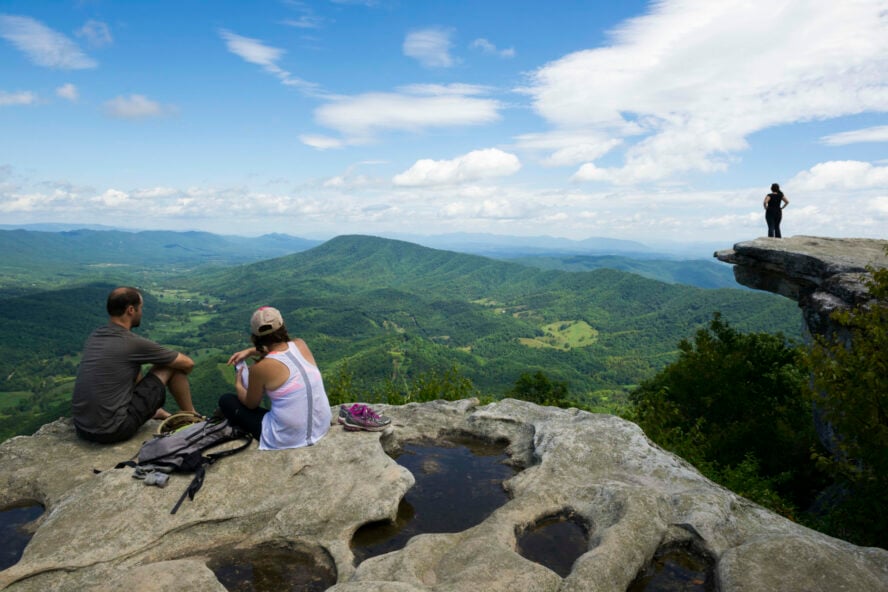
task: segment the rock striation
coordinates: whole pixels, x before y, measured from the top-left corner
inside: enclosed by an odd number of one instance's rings
[[[259,452],[254,446],[209,468],[204,488],[175,515],[168,514],[189,478],[175,475],[166,489],[143,486],[128,469],[110,469],[119,461],[132,457],[154,426],[149,422],[134,440],[109,447],[78,441],[68,419],[48,424],[32,436],[15,437],[0,445],[0,508],[27,501],[40,502],[46,509],[20,562],[0,573],[0,588],[12,591],[225,590],[208,566],[208,558],[221,549],[246,551],[271,547],[294,549],[307,554],[336,573],[332,592],[419,591],[624,591],[662,545],[689,544],[714,558],[719,591],[888,591],[888,550],[855,546],[810,530],[774,514],[707,480],[686,462],[651,443],[637,426],[614,416],[541,406],[509,399],[482,406],[474,399],[380,408],[393,419],[393,428],[382,433],[346,432],[336,425],[318,445],[303,449]],[[461,532],[417,535],[403,549],[368,559],[355,567],[349,543],[354,532],[365,523],[395,518],[399,501],[415,479],[390,456],[407,442],[436,440],[450,435],[469,435],[507,444],[511,460],[524,469],[504,483],[511,499],[477,525]],[[590,527],[589,547],[564,578],[516,553],[516,534],[543,518],[567,512],[579,517]]]
[[[841,239],[806,236],[796,236],[787,238],[761,238],[735,244],[733,248],[715,252],[714,256],[721,261],[733,264],[736,281],[742,285],[779,294],[797,301],[802,311],[807,331],[813,334],[825,334],[842,329],[833,324],[829,317],[832,312],[867,303],[871,299],[866,283],[870,276],[867,267],[888,268],[888,241],[875,239]]]

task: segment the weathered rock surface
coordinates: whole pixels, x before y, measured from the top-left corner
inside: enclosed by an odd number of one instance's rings
[[[348,433],[337,426],[316,446],[297,450],[260,452],[254,447],[210,467],[203,489],[174,516],[168,513],[189,479],[175,475],[166,489],[143,486],[128,469],[110,470],[118,461],[132,457],[151,430],[151,421],[133,441],[111,447],[77,441],[68,419],[50,423],[33,436],[12,438],[0,446],[0,508],[32,499],[47,507],[20,562],[0,573],[0,587],[13,591],[89,590],[225,590],[205,564],[215,550],[273,545],[306,551],[337,573],[336,591],[623,591],[663,543],[691,541],[717,559],[716,572],[721,591],[888,591],[888,551],[855,546],[794,524],[708,481],[683,460],[653,445],[636,425],[612,416],[544,407],[510,399],[480,407],[475,399],[384,408],[395,428],[385,433]],[[395,517],[399,500],[415,479],[387,455],[405,442],[440,438],[450,433],[471,434],[491,440],[508,440],[512,461],[526,468],[505,483],[512,499],[475,527],[456,533],[414,536],[404,549],[368,559],[355,568],[349,542],[356,529],[366,523]],[[590,525],[590,545],[565,579],[516,553],[516,532],[539,520],[569,509]],[[92,468],[109,469],[95,475]]]
[[[807,329],[814,334],[822,334],[838,329],[831,324],[829,316],[833,311],[869,302],[870,297],[866,284],[870,276],[866,267],[888,268],[888,241],[873,239],[840,239],[806,236],[796,236],[782,239],[762,238],[735,244],[733,248],[715,252],[714,257],[734,265],[735,279],[743,285],[780,294],[797,301],[802,310]]]

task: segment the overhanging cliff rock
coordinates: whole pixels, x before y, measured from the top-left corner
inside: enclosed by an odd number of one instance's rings
[[[779,294],[797,301],[801,307],[807,330],[814,334],[824,334],[840,328],[832,326],[829,316],[833,311],[866,303],[871,299],[865,282],[870,278],[867,267],[888,268],[888,241],[876,239],[842,239],[806,236],[796,236],[787,238],[761,238],[735,244],[733,248],[716,252],[714,256],[720,260],[734,265],[735,279],[742,285]]]
[[[805,591],[888,590],[888,551],[856,546],[810,530],[774,514],[707,480],[686,462],[652,444],[636,425],[613,416],[549,407],[509,399],[483,406],[472,399],[380,408],[393,419],[393,428],[383,433],[346,432],[336,425],[320,443],[310,448],[265,452],[253,447],[210,468],[204,488],[175,515],[168,514],[189,478],[175,475],[166,489],[149,488],[131,477],[131,471],[110,469],[116,462],[132,457],[154,426],[149,422],[131,442],[106,447],[77,440],[68,419],[48,424],[32,436],[15,437],[0,445],[0,508],[33,499],[47,507],[20,561],[0,574],[0,586],[12,591],[93,590],[225,590],[207,566],[208,557],[220,548],[247,551],[270,546],[299,549],[335,572],[334,592],[403,591],[623,591],[663,544],[693,544],[715,560],[715,576],[721,592],[757,590]],[[388,456],[408,442],[437,439],[451,434],[473,435],[491,441],[507,441],[511,460],[525,469],[504,483],[510,499],[477,525],[457,533],[416,535],[403,549],[368,559],[356,566],[349,542],[357,529],[366,523],[395,518],[399,501],[414,482],[414,476]],[[516,533],[537,520],[567,511],[582,518],[590,530],[588,547],[565,578],[516,552]]]

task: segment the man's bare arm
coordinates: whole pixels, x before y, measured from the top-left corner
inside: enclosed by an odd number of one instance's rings
[[[177,357],[171,363],[166,366],[168,367],[180,371],[185,374],[189,374],[193,370],[195,363],[191,358],[184,354],[178,353]]]

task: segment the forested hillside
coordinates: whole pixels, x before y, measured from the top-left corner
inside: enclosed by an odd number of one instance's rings
[[[631,272],[648,278],[671,283],[677,283],[706,288],[735,288],[739,287],[734,278],[732,267],[726,264],[702,260],[678,260],[651,258],[636,258],[619,255],[568,255],[562,256],[538,255],[510,259],[511,261],[545,269],[569,271],[588,271],[596,269],[605,268]]]
[[[310,251],[182,281],[180,286],[225,300],[203,330],[214,335],[243,334],[252,307],[270,303],[281,309],[291,328],[307,339],[329,373],[347,365],[359,380],[382,380],[435,367],[458,365],[484,392],[503,393],[522,372],[540,369],[568,383],[574,396],[584,399],[597,391],[622,390],[648,376],[674,358],[678,341],[709,321],[715,311],[743,330],[778,331],[797,337],[800,323],[795,304],[775,296],[740,290],[705,290],[653,281],[631,274],[604,269],[583,273],[547,271],[481,257],[431,249],[400,241],[349,235],[332,240]]]
[[[202,232],[84,230],[49,232],[19,230],[0,230],[0,289],[8,289],[25,283],[45,287],[84,277],[117,279],[121,277],[146,280],[154,277],[179,274],[201,267],[241,264],[304,250],[315,246],[320,242],[283,235],[270,235],[254,238],[224,236]]]
[[[610,269],[581,272],[546,271],[513,263],[422,247],[406,242],[362,236],[342,236],[307,251],[236,267],[205,269],[174,278],[153,276],[140,285],[146,292],[146,316],[137,332],[185,351],[199,362],[191,380],[200,409],[209,412],[218,394],[229,389],[231,377],[224,363],[230,353],[248,345],[248,320],[253,308],[267,303],[281,309],[293,334],[306,338],[329,382],[349,384],[359,398],[385,384],[407,385],[423,373],[456,370],[486,396],[500,397],[526,372],[543,371],[554,380],[567,382],[572,399],[588,404],[609,404],[674,359],[678,342],[709,322],[715,310],[740,330],[777,332],[798,337],[800,322],[796,304],[776,296],[737,289],[709,290],[665,283]],[[0,429],[65,408],[80,349],[89,330],[105,321],[104,300],[111,285],[126,282],[126,276],[15,296],[15,290],[0,295],[0,415]]]

